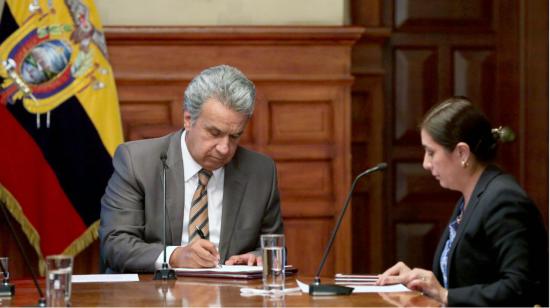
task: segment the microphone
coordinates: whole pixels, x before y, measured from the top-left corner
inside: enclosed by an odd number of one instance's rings
[[[174,270],[169,268],[167,261],[166,251],[167,247],[166,240],[166,222],[167,216],[166,211],[167,213],[166,200],[166,172],[167,166],[166,164],[167,154],[163,151],[160,156],[160,160],[162,161],[163,169],[162,179],[163,195],[163,235],[164,257],[161,269],[156,270],[154,276],[154,280],[176,280],[176,275]]]
[[[352,294],[353,288],[340,285],[330,284],[321,284],[320,275],[334,241],[336,234],[341,224],[344,215],[349,205],[352,194],[357,183],[360,178],[374,172],[381,171],[387,168],[387,163],[380,163],[378,165],[363,172],[356,177],[353,182],[344,205],[340,213],[336,224],[333,229],[331,237],[326,247],[320,264],[313,283],[309,285],[309,295],[326,295],[330,296],[337,295],[347,295]]]
[[[28,257],[25,252],[19,239],[9,218],[6,208],[7,206],[4,202],[0,202],[0,207],[12,235],[16,242],[18,249],[20,253],[23,257],[25,265],[30,272],[36,289],[39,295],[38,307],[46,307],[46,300],[43,292],[39,285],[36,274],[30,264]],[[11,295],[15,295],[15,286],[8,283],[3,283],[1,288],[2,292],[7,291]],[[5,270],[2,265],[2,270],[5,274]]]

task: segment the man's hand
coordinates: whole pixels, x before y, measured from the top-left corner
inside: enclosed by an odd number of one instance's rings
[[[226,260],[225,264],[228,265],[250,265],[248,266],[257,265],[262,265],[262,258],[252,253],[247,253],[245,254],[232,256],[228,259]]]
[[[207,240],[199,239],[194,241],[186,246],[176,248],[170,257],[169,263],[171,267],[178,268],[176,267],[197,268],[207,268],[216,267],[220,261],[220,256],[214,244]]]

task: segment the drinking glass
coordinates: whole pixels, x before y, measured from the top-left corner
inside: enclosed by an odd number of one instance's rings
[[[67,307],[70,306],[71,288],[71,282],[73,263],[73,257],[66,255],[54,255],[46,257],[46,290],[47,306]]]
[[[261,240],[263,271],[263,285],[265,290],[283,291],[285,282],[285,255],[284,251],[285,245],[285,239],[283,234],[265,234],[261,236]]]

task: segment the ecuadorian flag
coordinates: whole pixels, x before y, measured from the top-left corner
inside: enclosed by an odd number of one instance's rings
[[[0,146],[0,200],[18,222],[42,261],[45,256],[59,253],[76,255],[97,238],[100,213],[100,201],[112,172],[112,157],[116,147],[123,139],[118,101],[112,70],[108,61],[105,39],[93,0],[7,0],[0,21]]]

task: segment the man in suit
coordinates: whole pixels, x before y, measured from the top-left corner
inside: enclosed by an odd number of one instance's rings
[[[167,216],[167,258],[171,267],[213,267],[219,263],[232,264],[261,264],[259,240],[261,234],[283,233],[275,164],[273,160],[263,155],[240,147],[238,143],[253,112],[255,97],[255,86],[238,70],[225,64],[204,70],[190,82],[184,96],[184,129],[160,138],[128,142],[118,147],[113,162],[115,171],[106,189],[102,202],[100,230],[102,259],[108,268],[117,272],[151,272],[161,267],[163,256],[163,195],[162,184],[163,160],[166,160]]]

